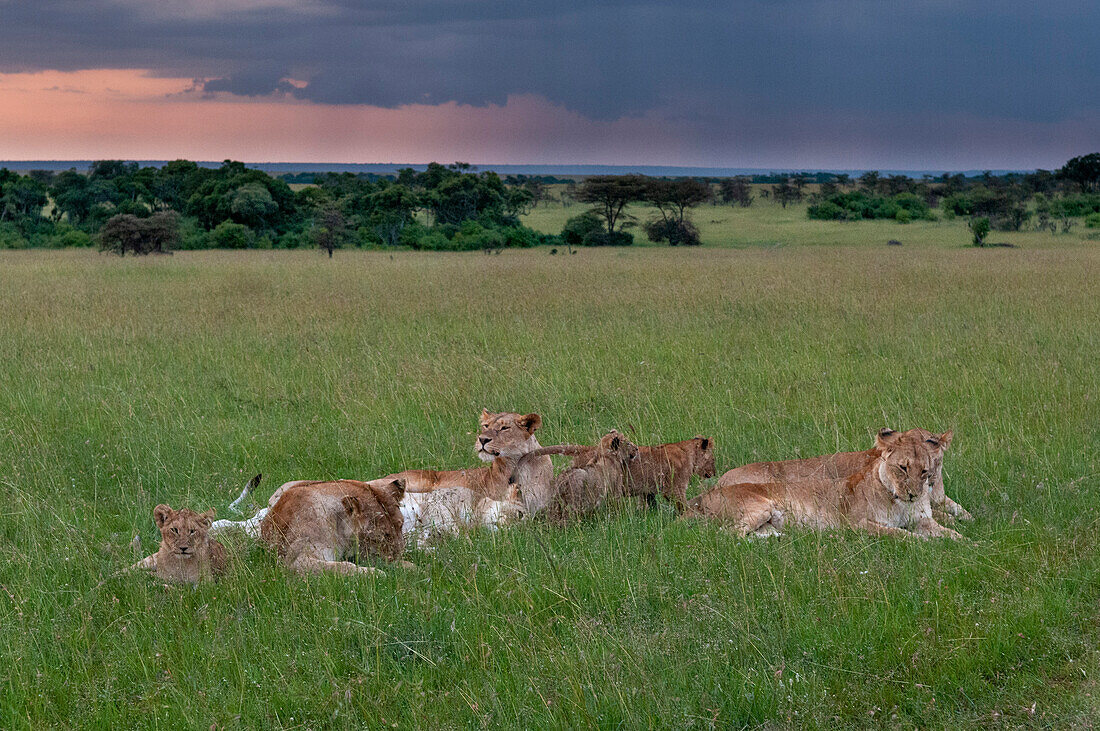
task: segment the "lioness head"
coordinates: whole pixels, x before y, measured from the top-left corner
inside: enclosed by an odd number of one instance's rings
[[[889,429],[882,429],[876,437],[876,447],[880,453],[879,476],[884,486],[892,493],[895,498],[904,502],[913,502],[930,492],[934,473],[934,454],[938,446],[929,441],[909,432],[903,434]]]
[[[933,448],[933,467],[932,490],[943,490],[943,479],[942,472],[944,453],[951,444],[953,437],[953,431],[948,431],[941,434],[935,434],[920,428],[908,430],[904,434],[924,441]]]
[[[475,444],[479,458],[487,462],[492,462],[495,457],[499,456],[517,459],[540,447],[533,434],[541,427],[542,419],[538,414],[521,415],[509,412],[491,413],[483,409],[479,423],[480,429]]]
[[[208,548],[209,536],[208,532],[216,510],[212,509],[200,514],[189,509],[174,510],[165,503],[155,506],[153,513],[154,519],[162,534],[162,550],[166,550],[183,558],[189,558],[204,553]]]
[[[713,477],[717,475],[714,452],[714,440],[710,438],[702,436],[696,436],[693,440],[697,453],[694,464],[696,474],[705,479]]]
[[[616,430],[612,430],[602,437],[597,448],[601,454],[607,455],[615,458],[625,465],[637,458],[639,451],[637,446]]]
[[[343,496],[341,502],[351,522],[351,527],[357,538],[359,553],[368,556],[378,556],[391,560],[398,560],[406,545],[403,530],[404,519],[399,505],[405,493],[406,482],[404,478],[397,478],[382,486],[370,485],[366,489]]]

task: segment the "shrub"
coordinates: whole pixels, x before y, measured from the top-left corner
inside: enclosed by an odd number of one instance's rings
[[[698,231],[690,221],[686,220],[680,222],[667,219],[658,219],[645,224],[644,229],[649,239],[655,242],[667,242],[670,246],[685,245],[699,245],[701,242]]]
[[[57,247],[88,247],[92,245],[93,241],[92,237],[83,231],[76,229],[68,229],[55,239]]]
[[[608,234],[602,230],[586,235],[581,245],[585,246],[628,246],[633,244],[633,235],[627,232],[621,231],[616,231],[612,234]]]
[[[835,203],[829,200],[826,200],[818,204],[809,206],[808,211],[808,218],[815,220],[840,220],[845,218],[845,210]]]
[[[27,247],[27,242],[16,226],[11,223],[4,223],[0,225],[0,249],[22,249]]]
[[[568,219],[560,235],[564,243],[575,246],[587,245],[584,240],[591,235],[605,233],[603,222],[597,215],[591,212],[586,212]]]
[[[216,248],[233,249],[243,249],[252,248],[255,242],[255,235],[251,229],[245,225],[226,220],[219,224],[209,235],[210,245]]]
[[[1085,225],[1089,228],[1100,228],[1100,212],[1088,214],[1085,219]]]
[[[973,244],[980,247],[984,245],[984,240],[990,231],[991,227],[989,219],[984,217],[976,217],[969,220],[968,227],[973,235]]]
[[[909,224],[912,220],[912,216],[909,210],[903,208],[897,211],[895,218],[897,222],[903,224]]]

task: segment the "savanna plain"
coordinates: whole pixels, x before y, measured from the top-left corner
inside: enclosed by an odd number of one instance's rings
[[[0,727],[378,728],[557,727],[1089,727],[1100,721],[1100,400],[1100,244],[1083,235],[995,234],[1017,248],[973,249],[962,222],[819,224],[775,205],[745,210],[700,208],[695,215],[705,240],[721,246],[452,254],[340,251],[331,261],[314,252],[182,252],[170,257],[120,259],[83,251],[5,251],[0,263]],[[372,478],[406,467],[471,467],[480,408],[542,414],[541,443],[591,442],[614,426],[642,445],[706,435],[716,439],[719,472],[747,462],[865,449],[880,426],[956,431],[945,461],[946,491],[976,517],[957,526],[969,542],[881,539],[854,532],[789,531],[773,540],[742,541],[714,525],[678,520],[670,507],[614,506],[563,530],[530,521],[495,533],[479,531],[444,542],[433,552],[407,551],[413,570],[384,565],[384,577],[292,576],[266,550],[242,537],[227,541],[234,561],[226,578],[191,588],[119,571],[133,561],[132,536],[155,548],[154,504],[224,509],[252,473],[264,472],[259,501],[286,479]],[[560,231],[553,209],[536,209],[530,224]]]

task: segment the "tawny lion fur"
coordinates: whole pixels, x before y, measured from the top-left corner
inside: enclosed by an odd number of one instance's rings
[[[213,509],[200,513],[187,509],[174,510],[167,505],[161,504],[154,508],[153,515],[162,537],[159,549],[156,553],[134,564],[131,568],[153,571],[159,578],[168,581],[197,583],[224,573],[227,565],[227,555],[225,547],[219,542],[209,537],[209,529],[215,513]]]
[[[939,524],[932,517],[930,497],[937,446],[915,434],[882,430],[876,438],[875,447],[864,452],[835,455],[798,481],[775,479],[791,473],[780,471],[763,472],[772,476],[771,480],[730,482],[743,467],[726,474],[716,487],[689,502],[688,515],[717,519],[727,523],[740,535],[775,535],[788,523],[818,529],[849,527],[867,531],[876,535],[962,538],[958,533]],[[761,471],[770,469],[756,465]]]

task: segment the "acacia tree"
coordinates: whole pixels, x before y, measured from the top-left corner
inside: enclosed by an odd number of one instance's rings
[[[712,199],[712,192],[710,186],[703,182],[688,178],[681,178],[673,180],[655,179],[648,181],[644,193],[644,200],[654,206],[662,218],[646,224],[645,231],[652,241],[665,241],[674,246],[679,244],[696,245],[700,243],[698,231],[690,220],[686,218],[687,209]]]
[[[775,200],[779,202],[784,209],[788,204],[802,200],[802,193],[785,178],[779,183],[772,186],[772,194]]]
[[[589,177],[577,188],[575,199],[580,202],[593,204],[593,212],[604,220],[609,240],[614,239],[618,230],[620,234],[623,227],[630,224],[633,217],[625,210],[628,204],[643,200],[647,189],[647,178],[640,175],[624,175],[618,176],[603,175]]]
[[[736,203],[742,207],[747,207],[751,205],[754,198],[752,194],[751,187],[748,179],[744,177],[724,178],[719,184],[719,193],[723,203],[732,204]]]
[[[1100,188],[1100,152],[1072,158],[1059,171],[1060,176],[1078,184],[1083,192],[1087,192]]]
[[[334,250],[342,247],[346,237],[346,222],[342,213],[335,206],[321,210],[311,230],[311,237],[318,248],[327,252],[329,258],[332,258]]]
[[[128,252],[134,255],[146,255],[152,253],[167,253],[178,244],[180,238],[179,225],[179,215],[173,211],[161,211],[147,218],[140,218],[131,214],[118,214],[109,219],[102,228],[99,235],[99,249],[123,256]]]

